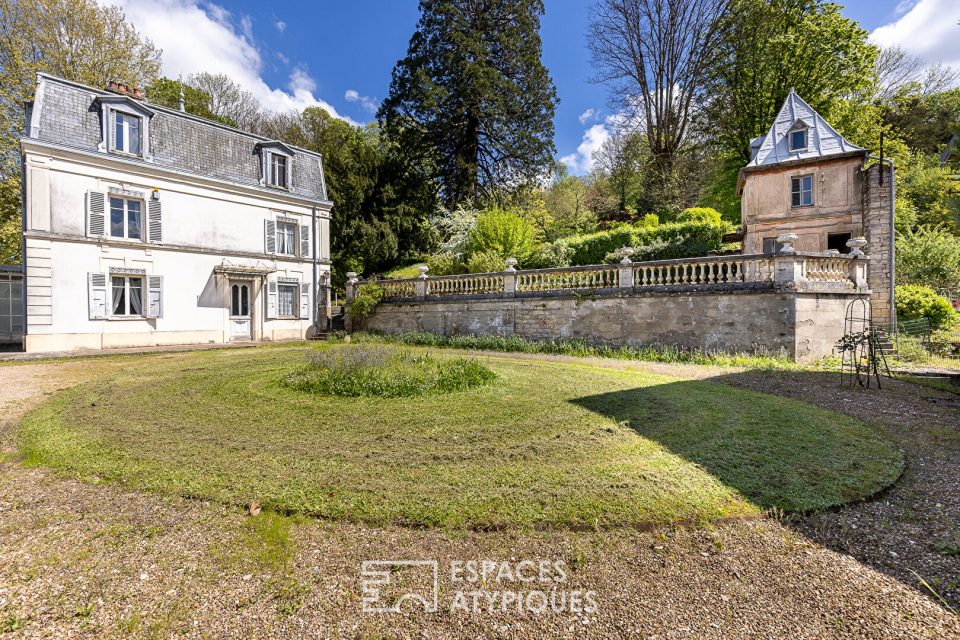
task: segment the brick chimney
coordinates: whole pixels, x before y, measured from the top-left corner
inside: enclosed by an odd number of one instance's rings
[[[145,99],[143,91],[141,89],[132,87],[126,84],[110,81],[107,87],[108,91],[129,97],[134,99],[143,101]]]

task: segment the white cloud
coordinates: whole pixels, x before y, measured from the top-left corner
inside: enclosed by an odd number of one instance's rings
[[[255,95],[267,109],[284,112],[316,106],[322,108],[332,115],[356,123],[350,119],[340,115],[333,106],[315,95],[316,83],[303,65],[295,66],[288,79],[287,90],[270,87],[260,75],[264,65],[261,53],[254,40],[252,20],[246,15],[236,21],[226,9],[215,4],[192,0],[107,0],[121,7],[137,29],[163,50],[163,74],[175,78],[197,72],[223,73]]]
[[[960,68],[960,23],[960,3],[955,0],[919,0],[915,3],[901,2],[896,9],[908,11],[892,23],[879,27],[872,32],[871,39],[875,44],[885,47],[898,46],[911,54],[919,56],[930,64],[941,63]]]
[[[359,102],[363,107],[363,108],[372,113],[375,113],[379,107],[379,101],[375,98],[367,96],[362,96],[356,89],[348,89],[345,93],[344,98],[349,102]]]
[[[599,115],[599,111],[593,108],[589,108],[581,114],[578,118],[579,122],[583,124]]]
[[[276,20],[275,24],[275,28],[281,33],[285,32],[287,25],[284,21],[280,20]]]
[[[593,156],[611,136],[605,123],[591,125],[584,133],[582,139],[575,153],[561,157],[560,161],[568,167],[573,174],[587,174],[592,170],[594,162]]]

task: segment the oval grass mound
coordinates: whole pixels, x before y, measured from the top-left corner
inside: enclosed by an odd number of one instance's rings
[[[283,381],[290,388],[311,393],[351,397],[371,396],[378,397],[403,397],[456,392],[482,386],[491,382],[497,375],[473,357],[437,358],[428,353],[417,353],[379,345],[345,345],[337,348],[311,350],[305,359],[305,363],[288,374]]]
[[[497,374],[497,383],[452,394],[393,398],[353,398],[308,394],[286,387],[284,377],[301,365],[309,348],[195,352],[139,360],[136,364],[57,395],[24,417],[17,438],[26,463],[48,465],[66,472],[121,482],[130,487],[241,504],[254,499],[276,510],[368,523],[481,528],[512,526],[614,526],[717,519],[752,515],[771,507],[793,511],[825,508],[864,497],[893,482],[903,466],[900,453],[865,423],[808,404],[704,381],[685,381],[647,373],[550,362],[489,358],[482,361]]]

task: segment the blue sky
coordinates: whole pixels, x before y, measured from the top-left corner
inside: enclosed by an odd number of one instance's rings
[[[342,117],[361,123],[372,119],[378,101],[387,94],[393,64],[403,56],[419,15],[416,0],[315,0],[311,2],[237,0],[214,3],[203,0],[109,0],[122,6],[135,25],[164,49],[164,73],[173,76],[204,70],[225,72],[237,79],[272,109],[291,109],[317,104]],[[557,157],[565,160],[577,174],[588,171],[592,154],[608,133],[606,118],[610,116],[605,87],[589,83],[592,72],[585,36],[590,2],[583,0],[546,0],[546,13],[542,20],[543,58],[557,86],[560,101],[555,118]],[[960,66],[960,3],[956,0],[850,0],[843,11],[871,31],[880,44],[898,43],[931,61],[942,60]]]

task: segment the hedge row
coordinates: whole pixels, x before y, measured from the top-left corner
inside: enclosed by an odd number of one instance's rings
[[[730,231],[730,225],[726,223],[698,222],[663,223],[654,227],[640,226],[626,226],[607,231],[571,237],[564,240],[568,244],[570,264],[574,266],[603,263],[610,253],[627,246],[635,248],[634,260],[658,260],[706,256],[709,251],[719,251],[723,248],[722,235]]]

